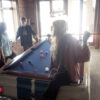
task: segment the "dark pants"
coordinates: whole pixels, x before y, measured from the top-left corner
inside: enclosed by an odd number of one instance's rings
[[[64,72],[64,73],[57,74],[54,78],[52,81],[51,79],[51,81],[48,88],[46,92],[44,93],[43,98],[42,100],[56,100],[57,95],[59,90],[61,86],[68,85],[70,85],[71,81],[70,77],[69,76],[68,72]]]
[[[4,62],[2,61],[0,61],[0,69],[4,64]]]
[[[24,51],[25,51],[31,47],[33,45],[28,46],[30,45],[26,46],[23,46]]]
[[[6,62],[8,59],[12,59],[17,56],[16,55],[16,54],[12,52],[12,55],[7,57],[6,58]]]

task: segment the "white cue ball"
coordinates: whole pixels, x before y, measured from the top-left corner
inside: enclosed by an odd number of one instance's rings
[[[45,67],[45,71],[49,71],[49,68],[47,67]]]

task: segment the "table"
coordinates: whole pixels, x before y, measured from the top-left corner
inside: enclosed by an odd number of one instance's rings
[[[17,84],[14,87],[18,88],[14,90],[16,90],[17,98],[19,99],[28,100],[32,100],[32,99],[35,95],[35,100],[40,100],[42,96],[42,95],[47,88],[48,86],[49,80],[48,80],[50,64],[51,62],[50,49],[50,45],[48,41],[46,40],[32,47],[22,54],[13,59],[13,61],[9,64],[6,66],[5,65],[4,74],[5,74],[15,77],[13,76],[17,77],[12,79],[10,80],[13,81],[13,79],[14,79],[14,83],[12,82],[11,84]],[[8,82],[9,81],[8,83],[10,83],[9,78]],[[8,89],[10,92],[11,90]],[[8,88],[10,87],[9,85]],[[7,91],[7,89],[5,90]]]
[[[9,64],[5,70],[6,70],[6,73],[20,76],[31,77],[42,79],[48,79],[49,72],[50,62],[51,64],[50,49],[50,45],[48,41],[42,41],[44,42],[40,43],[26,51],[25,53],[18,56],[19,57],[14,58],[13,62]]]

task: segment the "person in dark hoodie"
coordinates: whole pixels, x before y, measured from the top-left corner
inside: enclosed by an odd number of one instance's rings
[[[32,34],[36,40],[36,34],[32,29],[30,25],[27,25],[27,19],[24,17],[22,17],[21,20],[21,24],[22,24],[18,29],[16,37],[16,41],[20,36],[21,44],[22,47],[23,45],[24,51],[31,47],[33,45],[32,40]]]

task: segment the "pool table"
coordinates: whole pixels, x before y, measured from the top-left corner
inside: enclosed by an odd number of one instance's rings
[[[49,70],[51,61],[50,50],[50,45],[48,41],[46,40],[42,42],[37,44],[26,51],[22,54],[14,58],[12,62],[9,64],[5,66],[4,65],[4,69],[3,73],[14,77],[15,75],[16,79],[15,80],[16,86],[15,86],[17,90],[16,95],[18,99],[28,100],[32,100],[30,99],[35,98],[36,100],[40,100],[41,97],[43,93],[43,91],[45,91],[47,87],[49,82],[48,78],[49,74]],[[10,79],[8,78],[7,80],[9,81]],[[32,87],[36,87],[33,89],[32,88]],[[32,90],[33,91],[35,92],[33,94]],[[33,86],[34,85],[36,86]]]
[[[8,65],[6,65],[5,72],[9,74],[12,74],[20,76],[31,77],[42,79],[48,79],[50,64],[51,60],[50,53],[50,45],[48,41],[46,40],[47,41],[43,41],[43,42],[38,44],[33,47],[32,47],[24,53],[20,55],[13,59],[13,61]]]
[[[9,64],[7,64],[4,68],[3,74],[0,74],[0,91],[0,95],[6,96],[12,98],[12,100],[41,100],[42,98],[43,93],[45,92],[48,87],[50,80],[48,79],[49,73],[50,64],[51,60],[50,53],[50,45],[48,41],[46,40],[32,47],[28,50],[26,51],[22,54],[13,59],[13,61]],[[85,64],[84,75],[84,80],[82,84],[81,85],[63,86],[60,89],[57,98],[57,100],[76,100],[89,100],[89,87],[90,85],[88,79],[88,64]]]

